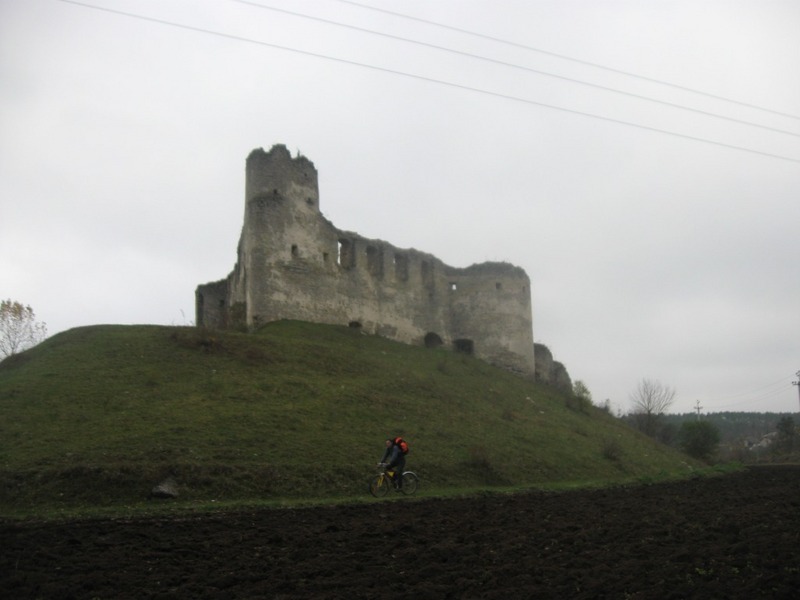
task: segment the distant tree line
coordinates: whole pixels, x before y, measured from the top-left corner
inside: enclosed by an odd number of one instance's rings
[[[795,460],[800,460],[800,424],[795,423],[792,413],[724,412],[704,414],[696,413],[671,414],[667,412],[673,403],[676,395],[676,390],[656,380],[646,378],[641,380],[629,398],[632,409],[627,413],[619,412],[613,416],[610,399],[593,405],[591,391],[582,380],[576,380],[572,385],[571,393],[567,395],[566,404],[570,409],[589,414],[591,409],[599,410],[622,420],[632,427],[664,444],[677,448],[691,456],[708,462],[733,460],[746,463],[768,460],[772,462]]]
[[[675,399],[675,390],[655,380],[643,379],[630,396],[631,412],[617,415],[631,426],[663,443],[680,449],[694,457],[708,461],[717,460],[737,460],[743,462],[753,462],[762,460],[787,461],[800,459],[800,430],[791,413],[726,412],[703,414],[696,413],[670,414],[667,411]]]
[[[780,420],[787,417],[792,419],[793,415],[789,413],[732,412],[720,412],[697,415],[696,413],[670,414],[664,415],[664,424],[675,430],[685,421],[696,420],[700,419],[712,423],[718,430],[720,434],[720,443],[726,445],[739,443],[746,444],[754,444],[758,442],[765,436],[776,431]]]

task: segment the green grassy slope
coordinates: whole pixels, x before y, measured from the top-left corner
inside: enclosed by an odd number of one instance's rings
[[[95,326],[70,330],[0,364],[0,512],[7,513],[39,507],[130,505],[144,500],[154,485],[171,475],[179,485],[181,502],[250,501],[258,499],[354,497],[365,494],[367,481],[389,435],[404,435],[412,445],[407,467],[420,474],[426,493],[488,487],[624,481],[649,476],[685,474],[693,464],[689,459],[642,436],[598,410],[579,411],[569,408],[567,398],[550,388],[530,382],[465,355],[403,345],[347,328],[295,322],[276,322],[253,334],[210,332],[194,328],[143,326]]]

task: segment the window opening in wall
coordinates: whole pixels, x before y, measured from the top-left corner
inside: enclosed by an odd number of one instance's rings
[[[310,206],[314,206],[315,203],[314,202],[313,198],[307,198],[306,201],[307,205]]]
[[[382,274],[382,254],[379,249],[373,246],[367,246],[366,250],[367,264],[367,269],[370,274],[379,278]]]
[[[474,353],[474,345],[473,340],[469,339],[455,339],[453,344],[455,351],[471,355]]]
[[[295,244],[294,243],[291,247],[291,254],[293,257],[297,257],[299,255],[298,246]]]
[[[329,254],[326,252],[324,252],[323,255],[323,262],[327,264],[329,260]]]
[[[457,283],[455,282],[450,282],[449,287],[450,290],[452,291],[456,291],[457,289]]]
[[[395,274],[395,278],[399,281],[407,281],[409,276],[408,267],[408,257],[403,254],[395,254],[393,258]]]
[[[345,239],[340,239],[338,243],[337,260],[337,264],[343,268],[349,269],[355,266],[355,255],[353,249],[353,244],[351,240]]]
[[[424,339],[425,347],[430,348],[434,348],[439,347],[443,345],[443,341],[439,335],[433,332],[430,332],[426,334]]]
[[[348,327],[355,329],[360,329],[362,326],[360,322],[356,321],[352,321],[348,323]]]

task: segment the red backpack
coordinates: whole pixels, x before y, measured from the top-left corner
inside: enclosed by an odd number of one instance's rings
[[[401,437],[398,437],[394,439],[394,444],[398,446],[401,450],[404,455],[408,454],[409,450],[409,446],[407,442]]]

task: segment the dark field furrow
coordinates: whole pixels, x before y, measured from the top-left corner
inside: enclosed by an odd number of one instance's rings
[[[0,588],[8,598],[554,598],[796,598],[800,585],[800,466],[765,466],[718,478],[603,490],[482,497],[469,499],[386,502],[337,507],[265,510],[179,519],[98,520],[68,523],[0,523]]]

